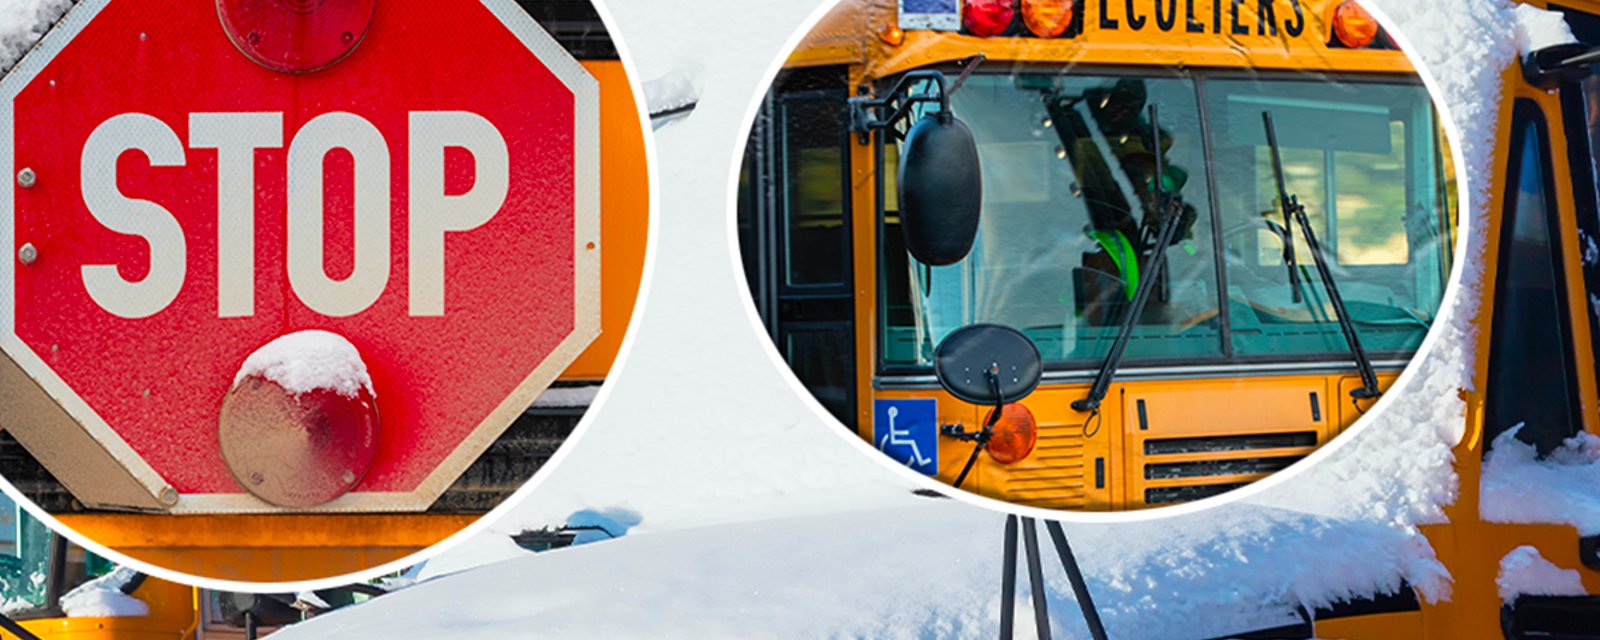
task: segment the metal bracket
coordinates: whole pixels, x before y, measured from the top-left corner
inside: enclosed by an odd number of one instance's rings
[[[904,138],[894,127],[911,114],[912,107],[920,103],[937,103],[941,106],[937,116],[946,121],[951,117],[949,97],[962,86],[977,66],[986,61],[986,56],[980,53],[967,60],[955,83],[947,83],[945,75],[937,70],[911,71],[901,76],[882,97],[875,97],[869,86],[861,86],[858,97],[850,98],[850,131],[856,133],[861,144],[870,144],[872,131],[888,130],[899,140]],[[937,86],[937,94],[924,90],[913,93],[914,82],[931,81]]]
[[[942,424],[939,430],[940,435],[963,441],[977,441],[981,436],[983,432],[969,432],[965,430],[965,426],[961,424]]]
[[[911,115],[913,106],[922,103],[936,103],[940,105],[939,118],[950,118],[950,109],[946,79],[942,72],[930,70],[911,71],[901,76],[882,97],[873,97],[869,90],[863,90],[863,94],[849,99],[850,111],[850,131],[856,133],[861,144],[868,144],[871,140],[871,133],[877,130],[889,130],[899,139],[901,135],[893,127]],[[934,92],[914,88],[916,83],[931,81],[936,85],[938,91]]]
[[[1600,64],[1600,48],[1592,48],[1582,44],[1572,43],[1547,47],[1526,55],[1522,61],[1522,73],[1529,83],[1544,90],[1552,90],[1565,83],[1580,81],[1594,72],[1595,65]]]

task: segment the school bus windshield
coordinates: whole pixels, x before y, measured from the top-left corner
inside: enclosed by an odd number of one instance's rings
[[[1288,191],[1304,205],[1361,339],[1374,354],[1397,356],[1417,349],[1438,308],[1450,264],[1434,111],[1424,86],[1392,81],[1207,73],[1151,76],[1073,73],[976,74],[952,97],[951,110],[974,131],[982,167],[984,210],[972,254],[954,266],[930,267],[909,259],[901,245],[893,182],[896,146],[885,145],[881,336],[884,367],[927,367],[939,341],[956,328],[985,321],[1024,330],[1055,368],[1093,368],[1107,354],[1139,281],[1152,278],[1155,290],[1134,328],[1125,362],[1150,364],[1348,358],[1338,322],[1299,229],[1292,234],[1300,294],[1296,301],[1284,256],[1284,221],[1262,123],[1264,110],[1275,119]],[[1156,151],[1163,156],[1159,188],[1181,205],[1180,232],[1169,247],[1155,247]],[[1154,250],[1168,252],[1161,274],[1140,271]],[[1149,107],[1158,106],[1160,132],[1152,131]]]

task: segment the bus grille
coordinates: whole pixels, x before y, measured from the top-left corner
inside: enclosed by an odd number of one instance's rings
[[[1086,456],[1082,424],[1040,424],[1034,452],[1025,460],[1016,464],[1006,476],[1004,494],[1008,500],[1030,506],[1060,509],[1082,509],[1089,506],[1089,487],[1095,473],[1094,461]]]
[[[1230,436],[1153,439],[1143,442],[1142,478],[1151,485],[1144,488],[1144,502],[1148,505],[1170,504],[1207,498],[1238,488],[1289,466],[1314,450],[1318,437],[1316,432],[1299,432],[1247,434]]]

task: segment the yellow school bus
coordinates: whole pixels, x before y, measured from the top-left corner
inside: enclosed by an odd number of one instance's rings
[[[600,102],[602,209],[601,334],[560,377],[549,393],[531,407],[424,513],[221,515],[158,515],[88,510],[9,434],[0,431],[0,456],[8,481],[74,531],[138,560],[201,577],[224,580],[279,582],[319,579],[372,568],[424,549],[465,528],[515,491],[555,452],[578,422],[618,354],[631,317],[642,277],[648,232],[649,191],[641,112],[627,73],[595,8],[586,0],[544,0],[521,4],[598,81]]]
[[[1593,303],[1600,291],[1600,268],[1593,249],[1600,234],[1600,124],[1600,1],[1524,2],[1560,13],[1580,43],[1540,49],[1498,70],[1503,84],[1494,121],[1494,157],[1481,192],[1487,193],[1485,224],[1478,286],[1465,288],[1476,341],[1470,360],[1472,388],[1460,391],[1467,404],[1463,436],[1453,451],[1460,495],[1446,510],[1447,522],[1422,528],[1453,581],[1449,600],[1394,608],[1387,612],[1317,623],[1318,637],[1381,638],[1600,638],[1600,538],[1569,524],[1489,521],[1508,518],[1484,513],[1485,461],[1501,446],[1531,446],[1543,458],[1574,436],[1600,433],[1600,400],[1596,389],[1600,352],[1600,311]],[[1533,547],[1548,563],[1575,574],[1582,590],[1561,589],[1562,596],[1519,595],[1507,601],[1499,591],[1500,562],[1519,547]],[[1545,482],[1513,476],[1494,477],[1500,491],[1531,497],[1573,494],[1547,474]],[[1575,503],[1558,509],[1575,517],[1585,508]]]
[[[252,594],[212,591],[154,578],[116,565],[54,532],[5,497],[0,495],[0,605],[0,640],[253,640],[310,616],[370,600],[385,591],[372,584],[354,584],[303,594]]]
[[[1177,1],[846,0],[819,22],[788,60],[763,104],[747,146],[739,196],[739,237],[750,292],[775,344],[804,384],[840,421],[897,461],[969,491],[1022,505],[1079,510],[1136,509],[1212,497],[1280,470],[1332,439],[1370,408],[1417,350],[1437,313],[1452,263],[1454,184],[1437,112],[1407,57],[1362,8],[1345,0]],[[954,395],[939,365],[953,335],[984,324],[1022,333],[1037,350],[1038,386],[991,420],[989,401]],[[913,228],[906,175],[928,171],[907,164],[919,126],[952,117],[976,152],[957,180],[918,178],[925,227]],[[922,260],[918,246],[960,224],[974,225],[952,254]],[[943,222],[968,197],[981,201],[972,221]],[[1263,113],[1270,115],[1277,145],[1269,145]],[[1297,200],[1308,224],[1286,214]],[[982,199],[953,186],[968,179]],[[1155,232],[1172,219],[1165,242]]]

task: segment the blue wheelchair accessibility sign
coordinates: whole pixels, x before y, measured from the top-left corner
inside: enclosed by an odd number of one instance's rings
[[[885,454],[921,473],[932,476],[938,473],[938,436],[937,399],[905,399],[901,400],[875,400],[874,405],[874,445]]]

